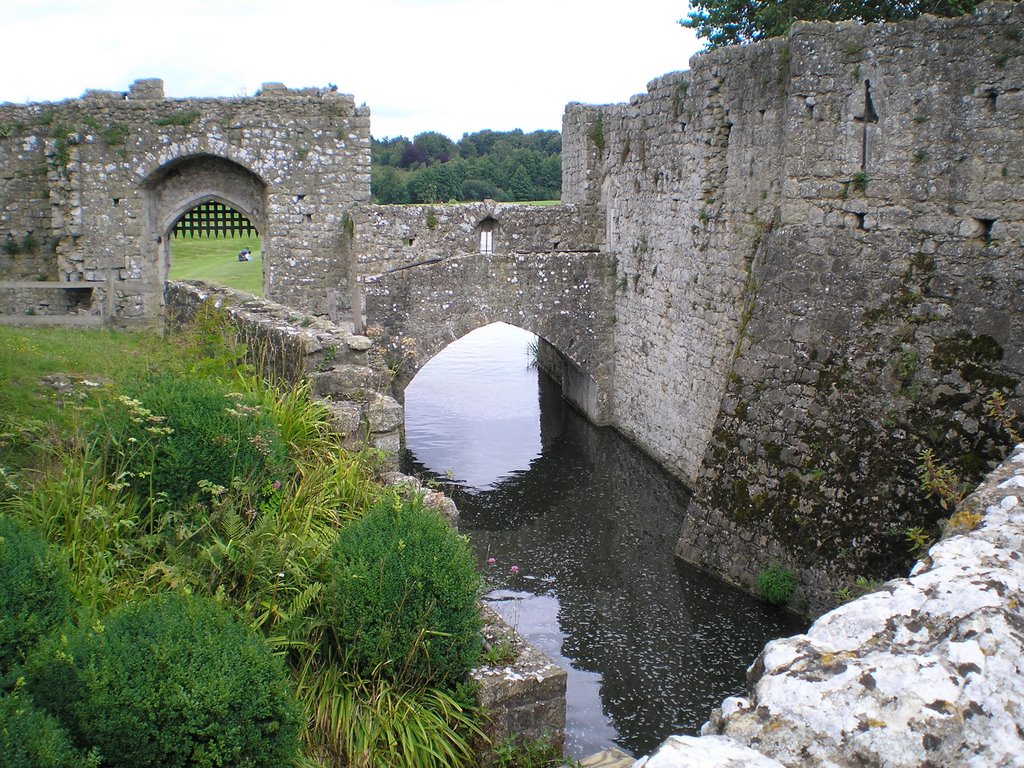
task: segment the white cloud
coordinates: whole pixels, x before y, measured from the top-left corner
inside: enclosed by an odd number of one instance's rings
[[[0,48],[0,101],[27,102],[77,97],[88,88],[123,90],[138,77],[163,77],[168,96],[231,96],[254,93],[264,81],[282,82],[291,87],[335,85],[371,107],[373,134],[385,137],[437,129],[456,139],[468,130],[559,128],[565,104],[571,101],[605,103],[626,101],[656,76],[687,67],[689,58],[699,47],[691,32],[675,24],[687,11],[684,0],[640,0],[614,4],[597,0],[521,0],[514,4],[492,0],[375,0],[371,2],[332,1],[236,0],[181,0],[165,4],[119,0],[40,1],[5,10],[5,45]]]

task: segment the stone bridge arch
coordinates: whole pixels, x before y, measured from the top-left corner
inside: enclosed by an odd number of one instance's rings
[[[143,241],[149,253],[143,253],[143,260],[150,265],[155,287],[159,288],[166,282],[171,260],[170,247],[170,234],[178,220],[191,209],[203,203],[214,200],[226,204],[243,214],[252,222],[265,242],[270,242],[269,221],[267,214],[268,184],[255,172],[236,162],[223,157],[207,154],[197,154],[174,159],[163,164],[150,173],[142,182],[145,231]]]
[[[500,321],[530,331],[542,339],[541,365],[562,382],[563,395],[597,424],[610,424],[614,336],[614,260],[594,242],[592,222],[576,209],[560,206],[544,209],[486,203],[461,206],[373,206],[359,212],[354,223],[353,246],[365,295],[367,333],[377,339],[395,373],[394,390],[399,398],[418,370],[445,347],[475,329]],[[492,237],[480,237],[487,230]]]

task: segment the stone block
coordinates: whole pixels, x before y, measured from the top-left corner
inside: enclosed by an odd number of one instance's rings
[[[361,435],[362,407],[360,403],[352,401],[339,401],[328,399],[321,400],[330,413],[330,420],[332,428],[340,434],[347,437]]]
[[[717,736],[694,737],[690,736],[670,736],[650,756],[639,759],[633,764],[633,768],[785,768],[783,764],[758,752],[751,748],[727,737]]]
[[[365,406],[365,417],[370,432],[375,434],[390,432],[399,429],[404,422],[404,408],[394,398],[376,393],[369,396]]]
[[[372,372],[367,366],[341,365],[327,371],[315,372],[310,376],[314,393],[328,397],[343,398],[357,396],[363,393],[372,386]]]
[[[390,458],[387,464],[397,466],[397,458],[401,450],[401,434],[397,432],[392,432],[381,434],[373,434],[369,436],[369,443],[371,447],[374,447],[388,454]]]
[[[495,744],[512,735],[525,740],[545,739],[560,749],[563,745],[566,717],[566,703],[565,699],[567,674],[539,650],[529,644],[489,608],[484,607],[484,640],[492,645],[503,639],[511,641],[518,651],[516,658],[509,663],[496,666],[480,665],[472,671],[471,676],[480,686],[477,701],[491,713],[492,721],[487,728],[488,735]]]

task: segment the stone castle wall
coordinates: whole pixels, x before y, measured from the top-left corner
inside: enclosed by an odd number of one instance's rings
[[[929,448],[974,482],[1006,451],[1011,438],[986,412],[985,400],[994,390],[1016,399],[1024,369],[1024,293],[1021,275],[1024,219],[1024,5],[990,4],[972,16],[884,25],[797,24],[786,39],[721,50],[693,59],[691,71],[663,76],[627,105],[567,107],[563,142],[567,201],[607,206],[607,249],[617,260],[614,424],[695,489],[678,550],[683,557],[749,586],[772,563],[798,572],[802,606],[811,613],[825,609],[853,575],[890,576],[893,562],[910,561],[908,531],[934,531],[943,511],[935,501],[923,503],[916,476],[921,449]]]
[[[119,318],[159,317],[170,256],[168,236],[178,218],[195,205],[211,198],[227,203],[249,217],[261,234],[267,296],[299,307],[325,312],[327,286],[344,285],[348,275],[341,253],[345,209],[369,199],[369,112],[356,106],[352,97],[329,89],[290,90],[276,84],[265,84],[258,97],[225,99],[166,99],[160,80],[137,81],[128,92],[88,91],[82,98],[55,103],[0,106],[0,279],[103,283],[115,281],[116,301],[108,301],[103,288],[94,293],[92,311],[100,315],[110,306]]]

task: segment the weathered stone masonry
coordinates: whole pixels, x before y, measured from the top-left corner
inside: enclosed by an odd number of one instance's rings
[[[396,387],[400,392],[422,366],[446,346],[475,328],[500,320],[539,334],[547,350],[556,349],[548,366],[562,382],[564,396],[579,407],[594,423],[607,424],[611,417],[613,310],[610,296],[614,269],[610,258],[601,251],[604,220],[598,209],[573,206],[535,207],[488,202],[453,206],[366,206],[354,211],[352,230],[353,262],[365,295],[368,330],[388,353],[397,370]]]
[[[805,634],[770,642],[748,671],[748,694],[725,700],[703,729],[704,737],[671,736],[653,756],[639,760],[635,768],[724,768],[741,765],[750,768],[877,766],[900,768],[1021,765],[1024,745],[1021,723],[1024,694],[1019,682],[1024,671],[1024,558],[1021,553],[1024,542],[1024,448],[1022,444],[960,505],[958,520],[910,574],[822,616]]]
[[[906,532],[916,526],[931,531],[942,510],[922,502],[915,475],[919,451],[929,446],[972,482],[1004,454],[1010,437],[986,412],[985,398],[994,390],[1018,398],[1024,366],[1024,5],[990,4],[969,17],[886,25],[798,24],[786,38],[695,57],[691,71],[663,76],[625,106],[568,106],[563,140],[565,200],[607,208],[607,249],[618,259],[613,423],[696,489],[678,548],[682,556],[748,586],[772,562],[798,572],[804,607],[818,613],[853,575],[889,576],[894,561],[909,560]]]
[[[341,253],[345,209],[369,198],[369,111],[355,106],[352,96],[316,89],[293,90],[267,83],[256,98],[214,99],[164,99],[161,80],[137,81],[128,92],[88,91],[83,98],[48,104],[0,105],[0,246],[8,256],[0,260],[0,278],[21,283],[1,292],[0,315],[62,314],[68,307],[48,299],[75,290],[74,308],[83,315],[120,320],[159,318],[169,261],[168,235],[179,216],[208,199],[224,201],[250,218],[262,236],[266,295],[289,305],[325,312],[328,288],[345,287],[349,271]],[[72,288],[26,284],[28,280],[77,284]]]

